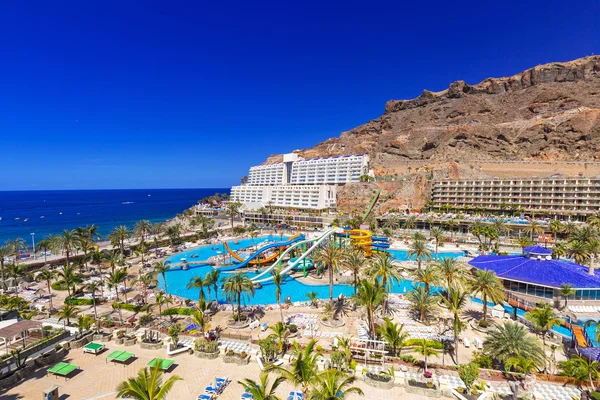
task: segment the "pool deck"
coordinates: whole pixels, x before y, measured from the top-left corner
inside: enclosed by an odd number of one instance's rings
[[[0,392],[0,397],[4,400],[41,398],[42,389],[58,384],[60,397],[79,400],[103,399],[116,399],[116,387],[120,382],[137,375],[139,369],[145,367],[147,363],[156,357],[166,357],[166,350],[143,350],[139,346],[123,347],[110,342],[106,344],[109,351],[124,350],[133,352],[137,358],[123,365],[104,362],[107,352],[100,355],[86,354],[80,349],[72,350],[63,361],[78,365],[80,369],[68,379],[46,375],[46,369],[40,369],[29,379],[5,392]],[[189,354],[181,354],[174,357],[175,364],[165,375],[166,379],[172,375],[179,375],[184,380],[176,382],[168,397],[170,399],[196,399],[215,376],[220,377],[228,376],[232,381],[218,398],[225,400],[237,400],[245,390],[236,382],[245,378],[258,380],[260,373],[259,365],[253,360],[246,367],[224,363],[220,358],[213,360],[201,359]],[[351,395],[346,398],[350,400],[393,398],[407,398],[423,400],[427,397],[412,395],[407,396],[405,391],[400,386],[390,390],[378,389],[368,386],[358,379],[355,384],[364,391],[365,396]],[[285,381],[276,391],[281,398],[285,398],[294,387]]]

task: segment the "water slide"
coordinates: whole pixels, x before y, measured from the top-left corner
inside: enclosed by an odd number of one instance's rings
[[[382,237],[371,237],[372,243],[372,247],[375,249],[386,249],[390,247],[390,246],[388,238]]]
[[[365,221],[369,216],[378,199],[380,194],[382,190],[381,188],[378,188],[371,201],[362,218],[362,221]]]
[[[255,283],[263,283],[272,279],[271,271],[275,266],[280,265],[283,259],[294,249],[305,244],[312,243],[312,246],[293,262],[288,264],[286,268],[281,271],[282,274],[288,273],[313,251],[334,233],[336,229],[329,229],[318,238],[305,240],[297,242],[291,246],[280,255],[276,262],[264,271],[251,279]],[[264,276],[268,274],[268,276]]]
[[[573,336],[576,341],[578,346],[581,347],[588,347],[588,344],[585,338],[582,328],[576,325],[571,325],[571,328]]]
[[[225,248],[231,256],[235,258],[241,262],[230,267],[220,268],[218,270],[225,271],[233,269],[241,268],[249,264],[258,264],[259,260],[254,260],[263,252],[273,248],[287,247],[297,242],[305,239],[304,235],[299,235],[291,236],[287,241],[281,242],[272,243],[264,246],[260,248],[255,252],[245,259],[242,258],[231,250],[226,242],[224,244]],[[262,263],[266,263],[275,260],[279,255],[276,251],[274,254],[259,261]]]

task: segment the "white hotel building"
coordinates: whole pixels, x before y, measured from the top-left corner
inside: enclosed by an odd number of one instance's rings
[[[350,155],[320,158],[303,159],[292,153],[284,155],[284,162],[250,167],[247,184],[231,187],[231,200],[241,202],[248,209],[255,209],[270,205],[277,207],[286,207],[304,209],[324,209],[336,207],[336,191],[338,186],[351,182],[359,182],[361,175],[369,174],[369,155]]]

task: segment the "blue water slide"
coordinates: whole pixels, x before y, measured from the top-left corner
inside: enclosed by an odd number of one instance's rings
[[[296,237],[287,241],[281,242],[272,243],[259,248],[256,252],[252,254],[242,262],[235,264],[231,266],[223,267],[218,268],[219,271],[227,271],[245,267],[248,263],[257,257],[263,252],[273,248],[286,247],[291,245],[299,241],[305,240],[305,235],[300,235]]]
[[[381,242],[374,242],[376,243],[372,243],[372,248],[386,249],[390,247],[390,245],[389,243]]]
[[[384,237],[371,237],[371,240],[374,242],[388,242],[389,240],[388,238]]]

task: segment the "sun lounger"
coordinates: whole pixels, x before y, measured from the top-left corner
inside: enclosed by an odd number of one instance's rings
[[[105,345],[97,343],[91,342],[87,344],[83,347],[84,354],[85,353],[89,353],[97,355],[105,349]]]
[[[467,348],[471,347],[470,346],[470,342],[469,339],[465,337],[462,341],[463,341],[463,345]]]
[[[64,377],[67,379],[67,376],[71,373],[79,368],[79,367],[73,364],[62,362],[61,362],[48,369],[47,373],[51,374]]]
[[[268,327],[267,323],[265,323],[261,325],[261,330],[262,332],[266,331]]]
[[[164,371],[168,370],[174,363],[175,362],[174,360],[159,358],[153,358],[147,365],[148,367],[153,368],[158,364],[159,364],[159,368]]]
[[[197,398],[197,400],[211,400],[215,397],[212,395],[204,394],[200,394]]]
[[[125,363],[130,359],[136,356],[132,353],[129,352],[118,350],[111,352],[106,358],[106,361],[119,362],[124,364]]]

